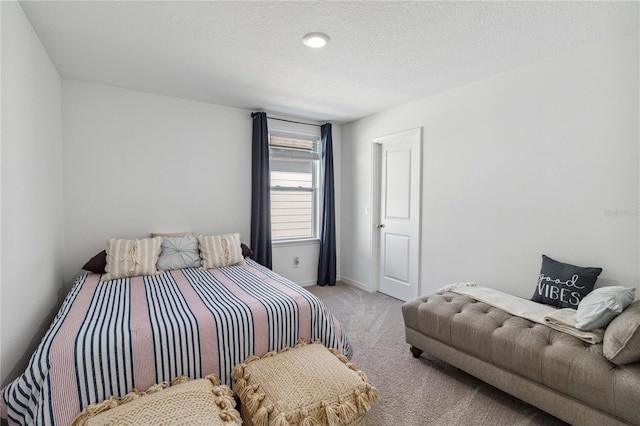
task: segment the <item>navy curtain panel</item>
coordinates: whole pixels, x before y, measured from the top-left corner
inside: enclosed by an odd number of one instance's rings
[[[335,219],[335,201],[334,178],[332,137],[331,123],[321,125],[322,159],[323,208],[321,218],[320,243],[317,284],[321,286],[329,285],[331,286],[335,285],[336,279],[336,242]]]
[[[272,245],[271,234],[270,189],[269,146],[267,120],[267,115],[263,112],[251,113],[253,120],[252,151],[252,195],[251,218],[251,235],[250,242],[254,260],[267,268],[272,269]]]

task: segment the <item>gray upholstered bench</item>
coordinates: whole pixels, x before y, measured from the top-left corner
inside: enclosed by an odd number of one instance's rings
[[[450,292],[440,292],[406,302],[402,307],[405,325],[406,340],[411,346],[412,352],[416,358],[424,351],[479,378],[484,381],[569,423],[583,425],[640,424],[640,361],[626,363],[640,355],[640,301],[635,302],[609,324],[605,332],[604,343],[591,345],[569,335],[512,315],[469,297]],[[614,347],[616,364],[603,355],[603,345]]]

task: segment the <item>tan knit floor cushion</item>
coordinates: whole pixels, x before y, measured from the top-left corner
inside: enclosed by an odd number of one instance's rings
[[[365,373],[359,370],[337,351],[328,349],[320,343],[309,344],[301,343],[294,348],[266,354],[261,358],[252,356],[234,368],[232,376],[235,381],[236,391],[241,401],[241,412],[245,425],[270,426],[365,425],[364,415],[378,399],[378,391],[368,383]]]
[[[242,424],[240,415],[236,409],[232,391],[228,386],[220,385],[220,381],[214,374],[204,379],[191,380],[185,376],[173,380],[171,387],[166,383],[154,385],[145,392],[141,392],[135,389],[121,398],[113,397],[101,403],[87,407],[73,422],[71,426],[93,426],[116,425],[120,426],[137,425],[225,425],[225,426]]]

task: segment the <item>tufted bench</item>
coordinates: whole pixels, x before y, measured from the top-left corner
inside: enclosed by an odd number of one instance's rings
[[[425,351],[475,376],[492,385],[548,412],[553,415],[572,424],[588,425],[619,424],[640,424],[640,362],[617,366],[603,356],[603,344],[591,345],[569,335],[505,312],[466,296],[450,292],[441,292],[433,295],[423,296],[405,303],[402,307],[405,324],[405,335],[414,356],[418,357]]]

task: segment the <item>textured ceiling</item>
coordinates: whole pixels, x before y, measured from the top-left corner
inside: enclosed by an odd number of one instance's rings
[[[474,81],[599,40],[624,35],[638,36],[638,2],[423,2],[419,1],[365,2],[179,1],[168,2],[22,1],[21,5],[63,78],[100,83],[161,94],[318,120],[349,121]],[[324,31],[332,38],[326,48],[315,50],[302,45],[302,35],[314,31]]]

